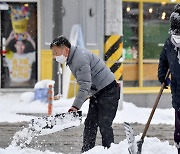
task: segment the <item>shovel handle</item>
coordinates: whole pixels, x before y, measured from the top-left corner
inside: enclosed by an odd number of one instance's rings
[[[141,138],[142,141],[144,141],[144,136],[145,138],[148,129],[153,116],[159,102],[161,96],[166,85],[165,86],[165,82],[162,83],[164,84],[162,84],[159,92],[153,107],[150,115],[147,122],[142,135]],[[169,77],[170,73],[170,72],[169,68],[166,74],[165,79],[165,80]]]

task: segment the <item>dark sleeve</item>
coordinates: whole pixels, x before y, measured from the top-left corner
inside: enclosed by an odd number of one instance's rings
[[[169,65],[167,57],[167,50],[170,50],[170,40],[168,39],[165,43],[165,44],[161,53],[160,56],[158,68],[158,78],[161,83],[165,80],[165,77],[169,67]]]

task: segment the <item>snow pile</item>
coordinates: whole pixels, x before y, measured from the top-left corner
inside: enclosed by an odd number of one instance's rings
[[[35,98],[34,94],[35,96],[34,92],[24,92],[20,97],[20,102],[25,103],[23,102],[29,103],[33,101],[34,101],[34,96]]]
[[[48,85],[53,85],[54,87],[55,81],[51,80],[42,80],[38,82],[37,82],[34,87],[34,89],[47,88],[50,86]]]
[[[49,87],[51,84],[52,91],[55,83],[55,81],[51,80],[42,80],[38,82],[37,82],[34,87],[35,94],[34,97],[35,100],[41,100],[39,101],[48,103],[48,91],[50,87]],[[50,94],[54,95],[54,90],[53,93]]]
[[[118,111],[114,120],[114,123],[121,123],[125,122],[132,123],[136,122],[144,124],[146,124],[152,109],[148,108],[140,108],[136,106],[132,103],[123,102],[123,109],[122,111]],[[151,124],[160,124],[158,123],[165,124],[174,124],[174,110],[173,108],[167,109],[161,109],[157,108],[153,116],[153,118],[151,122]]]
[[[23,102],[29,103],[35,100],[40,100],[42,103],[43,101],[47,103],[48,91],[49,84],[50,85],[54,86],[55,82],[54,80],[42,80],[38,82],[37,82],[34,87],[34,92],[24,92],[20,97],[20,102],[21,102],[25,103]]]
[[[23,148],[27,146],[25,145],[29,145],[33,138],[34,137],[36,136],[36,133],[32,131],[27,128],[24,128],[24,129],[17,132],[15,134],[13,137],[13,139],[11,143],[11,145],[15,147],[15,146],[19,146]]]
[[[0,93],[0,122],[9,122],[11,123],[16,122],[29,121],[33,118],[35,117],[31,116],[28,116],[15,114],[17,113],[16,110],[19,106],[20,108],[22,104],[25,110],[27,107],[25,104],[21,103],[20,102],[20,98],[21,94],[20,93],[12,94],[14,93],[10,94]]]
[[[144,142],[142,146],[142,154],[175,154],[177,153],[177,151],[175,147],[170,145],[168,141],[164,142],[161,142],[159,139],[155,138],[145,138]],[[105,148],[101,146],[97,146],[90,150],[82,154],[97,154],[101,153],[106,154],[129,154],[128,149],[128,147],[127,140],[124,140],[118,144],[112,144],[112,146],[108,149],[103,149]],[[137,142],[140,138],[138,135],[136,138]]]
[[[145,140],[142,147],[142,153],[145,154],[157,154],[155,153],[162,154],[176,154],[177,152],[176,148],[173,146],[169,145],[169,143],[168,141],[162,142],[158,139],[156,138],[145,138]],[[127,140],[123,140],[118,144],[112,144],[110,148],[105,150],[103,146],[97,146],[90,150],[82,154],[97,154],[101,153],[106,154],[129,154],[128,149],[128,145]],[[40,154],[56,154],[56,153],[48,151],[49,150],[43,151],[45,152],[29,148],[25,148],[21,149],[20,147],[10,145],[10,146],[5,149],[1,149],[0,147],[0,153],[5,154],[35,154],[33,153]],[[138,135],[136,138],[137,142],[138,141],[140,137]],[[60,154],[62,153],[57,153]]]

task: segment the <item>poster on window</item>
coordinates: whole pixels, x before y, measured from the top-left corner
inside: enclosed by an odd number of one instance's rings
[[[2,65],[1,66],[2,70],[1,75],[1,88],[33,88],[37,80],[37,3],[27,3],[15,2],[13,3],[8,3],[8,10],[1,11],[1,31],[2,29],[1,36],[2,40],[5,39],[3,42],[6,48],[6,50],[1,60]]]

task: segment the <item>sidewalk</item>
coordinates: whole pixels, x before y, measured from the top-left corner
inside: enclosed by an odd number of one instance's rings
[[[152,108],[156,99],[158,95],[159,94],[151,94],[147,93],[149,94],[124,94],[123,96],[123,100],[126,102],[133,102],[133,104],[134,104],[138,107]],[[158,104],[158,108],[167,109],[165,108],[170,108],[172,107],[171,100],[171,96],[172,98],[171,94],[163,93]]]

